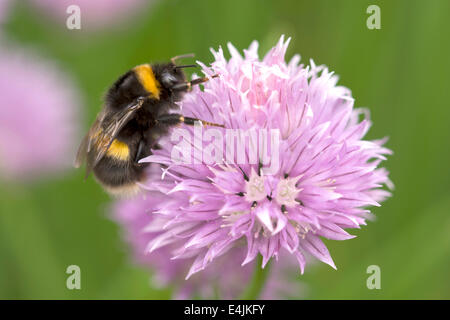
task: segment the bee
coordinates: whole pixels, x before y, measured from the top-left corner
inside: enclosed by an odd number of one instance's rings
[[[151,150],[158,147],[158,140],[168,133],[171,127],[182,124],[191,125],[198,123],[205,125],[223,127],[223,125],[208,122],[195,118],[185,117],[181,114],[171,112],[178,108],[176,103],[182,100],[184,94],[191,90],[192,86],[207,82],[210,78],[205,77],[187,81],[183,69],[189,67],[196,67],[196,65],[176,65],[178,59],[194,56],[191,54],[173,57],[168,63],[156,64],[143,64],[135,67],[119,77],[106,93],[104,106],[80,144],[75,161],[75,168],[79,167],[86,161],[86,178],[92,171],[96,179],[110,194],[120,196],[130,196],[140,191],[139,183],[145,179],[145,169],[149,165],[138,161],[152,154]],[[211,78],[218,77],[214,74]]]

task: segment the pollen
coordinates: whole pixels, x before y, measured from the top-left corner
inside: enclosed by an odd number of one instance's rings
[[[246,181],[245,186],[245,197],[247,201],[253,202],[260,201],[266,198],[267,194],[266,190],[265,189],[265,182],[264,177],[258,175],[252,167],[252,169],[251,174],[249,180],[250,181]]]
[[[296,199],[298,194],[303,190],[301,189],[297,189],[296,184],[301,177],[302,176],[297,176],[299,177],[281,179],[277,185],[275,198],[278,203],[287,207],[293,207],[299,204]]]

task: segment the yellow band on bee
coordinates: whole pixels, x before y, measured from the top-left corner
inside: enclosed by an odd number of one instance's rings
[[[129,159],[130,151],[128,145],[122,142],[115,139],[111,144],[107,152],[107,155],[113,158],[120,160],[125,161]]]
[[[148,91],[155,98],[159,100],[160,92],[160,85],[156,78],[150,65],[148,64],[144,64],[135,67],[134,70],[137,76],[139,81],[142,85],[146,91]]]

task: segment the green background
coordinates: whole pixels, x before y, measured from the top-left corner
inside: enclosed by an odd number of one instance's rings
[[[208,63],[213,61],[209,49],[231,42],[239,49],[246,48],[254,38],[259,41],[261,54],[275,44],[282,33],[292,37],[287,57],[300,52],[305,63],[312,57],[317,64],[326,64],[340,76],[340,83],[352,89],[357,106],[369,106],[374,124],[366,138],[372,139],[390,136],[387,146],[395,151],[385,164],[395,185],[394,196],[374,210],[377,220],[354,232],[358,237],[349,241],[326,241],[337,267],[337,272],[324,264],[311,265],[298,280],[307,285],[306,298],[315,299],[450,299],[450,195],[450,120],[449,59],[450,1],[374,1],[265,1],[261,0],[193,1],[158,1],[132,21],[99,31],[67,30],[64,23],[47,18],[21,1],[14,1],[11,14],[3,28],[8,37],[18,43],[35,48],[46,57],[55,61],[74,78],[85,98],[83,127],[87,128],[99,110],[102,93],[118,75],[132,66],[147,61],[164,60],[177,54],[195,52],[196,58]],[[78,299],[85,298],[163,299],[170,298],[171,289],[153,289],[149,287],[148,272],[132,264],[127,257],[126,247],[121,241],[118,227],[107,218],[109,198],[92,179],[83,180],[83,171],[74,169],[62,177],[26,185],[4,183],[0,184],[0,298]],[[66,267],[72,264],[80,265],[82,273],[82,290],[66,290]],[[366,26],[366,9],[372,3],[381,7],[381,30],[369,30]],[[367,267],[373,264],[381,267],[381,290],[367,290]]]

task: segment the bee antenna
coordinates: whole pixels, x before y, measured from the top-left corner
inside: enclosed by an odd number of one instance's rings
[[[210,79],[219,77],[219,74],[214,74],[213,76],[207,77],[197,78],[193,80],[188,82],[175,84],[175,85],[171,87],[172,90],[179,91],[188,90],[189,92],[192,88],[192,86],[196,85],[209,81]]]
[[[191,54],[185,54],[176,56],[172,58],[171,57],[171,62],[174,64],[176,64],[176,61],[180,59],[188,58],[192,58],[196,55],[193,53],[189,53]]]
[[[198,67],[198,65],[192,64],[190,65],[182,65],[174,67],[177,69],[185,68]]]

